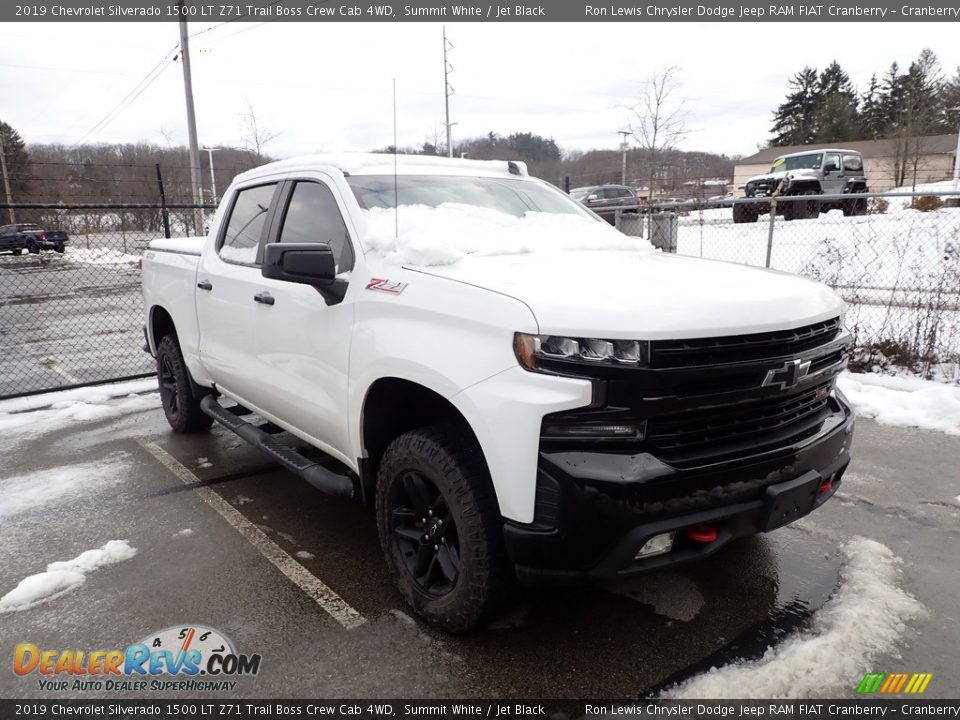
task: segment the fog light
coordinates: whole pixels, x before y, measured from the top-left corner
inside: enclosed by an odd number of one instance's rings
[[[673,545],[675,535],[674,531],[653,536],[645,543],[636,555],[634,559],[639,559],[664,554],[670,552]]]

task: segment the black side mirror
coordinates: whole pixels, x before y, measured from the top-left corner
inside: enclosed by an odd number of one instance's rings
[[[280,280],[311,285],[318,287],[328,286],[334,283],[336,276],[336,264],[333,252],[328,243],[271,243],[266,246],[260,273],[265,277]]]

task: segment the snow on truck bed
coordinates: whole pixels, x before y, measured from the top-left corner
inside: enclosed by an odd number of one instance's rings
[[[184,238],[163,238],[150,241],[149,245],[149,249],[193,255],[201,255],[206,237],[186,237]]]

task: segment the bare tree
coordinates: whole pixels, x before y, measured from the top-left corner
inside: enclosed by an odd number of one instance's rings
[[[663,176],[665,151],[673,148],[680,139],[686,135],[686,124],[687,112],[684,99],[679,96],[678,67],[670,66],[650,76],[644,81],[640,96],[636,103],[624,107],[628,112],[628,127],[632,136],[647,158],[648,198],[652,198],[656,182]]]
[[[258,116],[251,102],[246,98],[247,111],[241,114],[241,138],[245,148],[255,156],[258,163],[262,162],[264,158],[264,149],[267,144],[278,137],[280,133],[272,130],[266,120]]]

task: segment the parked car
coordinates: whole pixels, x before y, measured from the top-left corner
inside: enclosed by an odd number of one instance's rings
[[[147,349],[155,356],[163,410],[173,431],[190,434],[219,422],[325,493],[354,497],[373,508],[385,561],[403,595],[417,615],[450,631],[468,631],[494,608],[512,578],[530,583],[623,578],[693,560],[706,561],[736,537],[774,530],[815,510],[835,495],[849,461],[855,414],[835,384],[850,352],[851,336],[843,327],[844,302],[826,285],[788,274],[653,251],[642,241],[627,242],[564,193],[528,175],[524,163],[360,154],[289,159],[243,173],[228,188],[207,238],[154,240],[145,253],[142,273]]]
[[[639,206],[642,202],[631,188],[621,185],[604,185],[600,186],[590,186],[575,188],[570,191],[571,197],[597,213],[611,224],[615,224],[616,209],[625,207],[630,209],[623,211],[635,213],[640,212]]]
[[[61,231],[47,231],[35,224],[28,223],[0,226],[0,252],[7,251],[17,255],[27,252],[36,254],[43,250],[52,250],[59,253],[63,253],[69,241],[68,233]]]
[[[817,218],[820,213],[840,208],[845,216],[865,215],[868,210],[867,198],[855,196],[869,192],[862,157],[858,151],[839,149],[826,149],[788,154],[775,158],[768,174],[751,177],[744,186],[745,198],[794,197],[804,196],[803,200],[788,200],[777,204],[775,212],[786,220]],[[770,211],[769,199],[758,202],[738,202],[733,205],[733,219],[735,223],[755,223],[759,216]],[[826,201],[817,199],[818,195],[851,195],[850,199],[830,200]]]

